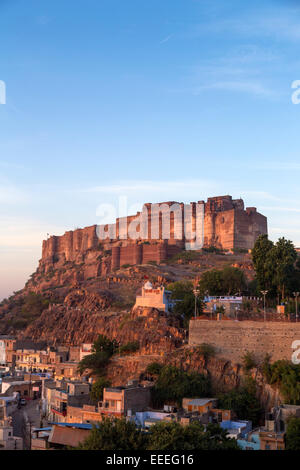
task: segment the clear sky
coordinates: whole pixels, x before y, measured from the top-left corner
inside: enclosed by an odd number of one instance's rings
[[[103,202],[117,204],[119,196],[127,196],[131,205],[168,200],[195,201],[216,195],[231,194],[234,198],[243,197],[247,206],[257,206],[258,210],[268,216],[270,238],[285,236],[300,246],[299,132],[300,128],[300,105],[291,104],[292,82],[300,78],[300,7],[298,1],[284,0],[105,0],[0,0],[0,79],[6,83],[6,103],[0,105],[0,299],[20,288],[35,269],[41,254],[41,244],[47,233],[60,235],[68,230],[98,223],[97,208]]]

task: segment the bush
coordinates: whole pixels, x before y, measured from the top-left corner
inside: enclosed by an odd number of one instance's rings
[[[171,258],[169,262],[171,263],[179,261],[181,261],[184,263],[188,263],[197,259],[199,259],[199,253],[196,251],[185,251],[185,250],[178,253]]]
[[[266,364],[263,370],[269,384],[279,386],[280,391],[284,398],[286,404],[300,405],[300,364],[294,364],[286,360],[280,360],[270,364]]]
[[[211,345],[206,343],[202,343],[198,348],[201,355],[203,355],[203,356],[206,361],[210,358],[215,356],[216,354],[216,349]]]
[[[140,346],[140,345],[138,341],[133,341],[135,342],[129,342],[121,346],[120,345],[119,352],[121,354],[127,354],[135,352],[139,350]]]
[[[244,369],[247,371],[249,371],[253,368],[257,366],[257,364],[253,352],[246,351],[242,359]]]
[[[154,362],[150,364],[149,364],[146,369],[146,372],[150,374],[151,375],[159,375],[163,367],[162,363]]]

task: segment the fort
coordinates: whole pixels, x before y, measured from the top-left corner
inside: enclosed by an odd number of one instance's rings
[[[234,200],[230,195],[208,198],[207,202],[200,201],[187,204],[171,201],[160,204],[163,208],[155,220],[152,215],[154,205],[149,203],[145,204],[142,211],[126,218],[117,218],[115,224],[105,226],[108,236],[103,240],[99,240],[99,226],[95,225],[81,229],[66,232],[63,236],[52,236],[48,239],[43,241],[42,258],[41,263],[53,263],[59,261],[78,261],[81,255],[91,250],[100,250],[111,251],[111,270],[126,264],[142,264],[152,261],[159,263],[171,257],[183,249],[187,249],[191,240],[186,235],[184,229],[185,213],[190,212],[190,233],[197,233],[198,216],[197,207],[203,207],[203,246],[208,248],[212,246],[223,250],[242,249],[248,250],[253,248],[255,241],[260,234],[267,234],[267,218],[261,214],[253,207],[245,207],[242,199]],[[128,227],[134,222],[137,226],[141,225],[145,212],[147,217],[146,234],[142,237],[134,239],[127,237]],[[162,223],[165,216],[169,217],[169,234],[167,238],[163,231]],[[181,208],[181,221],[176,218],[172,209],[175,203]]]
[[[196,319],[190,320],[189,339],[189,346],[196,346],[204,343],[212,345],[215,349],[217,354],[224,358],[233,362],[241,363],[244,354],[248,351],[254,353],[256,359],[261,361],[265,358],[266,354],[270,355],[272,361],[285,359],[291,361],[293,352],[296,347],[296,341],[300,341],[300,323],[296,323],[269,321],[265,322],[251,321],[241,321],[227,320],[215,321]]]

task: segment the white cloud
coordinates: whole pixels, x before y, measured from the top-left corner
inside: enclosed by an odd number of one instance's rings
[[[171,34],[169,35],[160,41],[160,44],[163,44],[169,41],[173,36],[173,34]]]

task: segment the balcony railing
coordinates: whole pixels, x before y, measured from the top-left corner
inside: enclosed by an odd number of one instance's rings
[[[52,413],[65,417],[67,413],[67,411],[65,410],[59,409],[55,407],[51,406],[53,407],[50,408]]]

